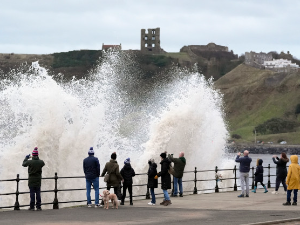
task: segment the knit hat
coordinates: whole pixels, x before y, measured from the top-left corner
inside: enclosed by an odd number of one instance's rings
[[[114,161],[117,157],[116,153],[115,152],[111,154],[111,159],[114,159]]]
[[[164,159],[166,158],[166,153],[164,152],[159,155]]]
[[[93,155],[94,153],[93,147],[90,147],[89,152],[88,150],[88,154]]]
[[[35,147],[32,153],[32,156],[38,156],[38,149],[39,148]]]
[[[128,164],[127,163],[129,164],[130,162],[130,158],[127,158],[124,162],[124,164]]]

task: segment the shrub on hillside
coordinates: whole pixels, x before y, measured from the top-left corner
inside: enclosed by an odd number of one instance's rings
[[[273,134],[280,133],[293,132],[295,131],[295,127],[299,125],[298,123],[293,121],[281,119],[282,118],[273,118],[269,120],[268,120],[261,124],[255,127],[255,130],[253,130],[253,134],[256,130],[257,133],[263,134],[261,135],[268,134]]]
[[[298,114],[300,114],[300,104],[297,104],[295,111],[296,116]]]
[[[240,135],[236,134],[232,134],[232,136],[231,137],[235,139],[241,139],[242,137]]]

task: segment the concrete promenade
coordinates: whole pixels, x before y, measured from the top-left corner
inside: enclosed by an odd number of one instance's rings
[[[132,206],[127,202],[117,210],[113,209],[106,210],[102,208],[88,208],[85,206],[65,208],[57,210],[29,211],[24,209],[19,211],[4,211],[0,212],[0,225],[35,225],[39,224],[48,225],[68,224],[76,225],[83,224],[87,225],[102,224],[118,224],[122,225],[133,224],[163,224],[178,225],[207,224],[221,225],[250,224],[300,224],[300,204],[297,206],[285,206],[281,205],[286,201],[286,196],[282,191],[282,186],[278,195],[273,195],[270,192],[265,194],[262,189],[259,189],[256,194],[250,192],[250,198],[236,198],[240,191],[234,192],[230,192],[194,195],[188,195],[183,197],[171,198],[173,204],[169,206],[160,206],[159,204],[163,198],[157,198],[157,206],[152,206],[146,205],[150,200],[136,200]]]

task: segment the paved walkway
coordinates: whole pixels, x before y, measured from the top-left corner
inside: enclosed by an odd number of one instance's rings
[[[184,196],[184,197],[170,198],[173,204],[168,207],[159,205],[153,206],[146,205],[150,200],[136,200],[132,207],[126,201],[124,206],[120,206],[118,210],[112,209],[106,210],[102,208],[87,208],[86,206],[78,207],[63,208],[58,210],[45,210],[38,212],[34,212],[25,210],[15,211],[4,211],[0,212],[0,225],[35,225],[39,224],[48,225],[68,224],[76,225],[83,224],[87,225],[102,224],[118,224],[122,225],[133,224],[158,224],[162,223],[175,225],[210,224],[218,225],[253,224],[300,224],[300,205],[296,206],[283,206],[282,203],[286,201],[286,195],[282,193],[275,195],[268,193],[264,194],[262,189],[259,189],[257,194],[251,193],[249,198],[236,198],[240,192],[230,192]],[[158,203],[163,200],[159,197]]]

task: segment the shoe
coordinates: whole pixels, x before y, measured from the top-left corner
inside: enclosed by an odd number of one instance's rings
[[[130,205],[133,205],[133,202],[130,202]]]
[[[297,202],[293,202],[292,205],[297,205]]]
[[[177,193],[176,195],[170,196],[173,197],[178,197]]]
[[[155,203],[149,202],[148,205],[153,205],[151,206],[155,205]]]
[[[104,206],[100,204],[97,204],[96,206],[95,204],[95,208],[102,208]]]
[[[164,206],[168,206],[168,205],[172,204],[170,200],[166,200],[164,204]]]
[[[237,197],[241,198],[245,196],[242,194],[238,196]]]
[[[42,211],[42,209],[41,208],[37,208],[37,211]]]
[[[181,192],[179,196],[182,197],[183,197],[183,194]]]
[[[285,202],[287,203],[283,203],[283,205],[287,206],[292,204],[289,202]]]
[[[274,191],[270,193],[275,194],[276,194],[277,196],[278,192],[279,191]]]
[[[124,205],[124,202],[121,201],[120,205]]]
[[[257,186],[254,186],[254,190],[251,191],[254,193],[256,193]]]
[[[33,208],[28,208],[29,211],[35,211],[35,209]]]
[[[162,200],[164,201],[160,203],[160,205],[164,205],[164,204],[166,200]]]
[[[247,193],[245,197],[249,197],[249,195]]]
[[[92,206],[92,204],[88,204],[88,206],[86,207],[91,208]]]

